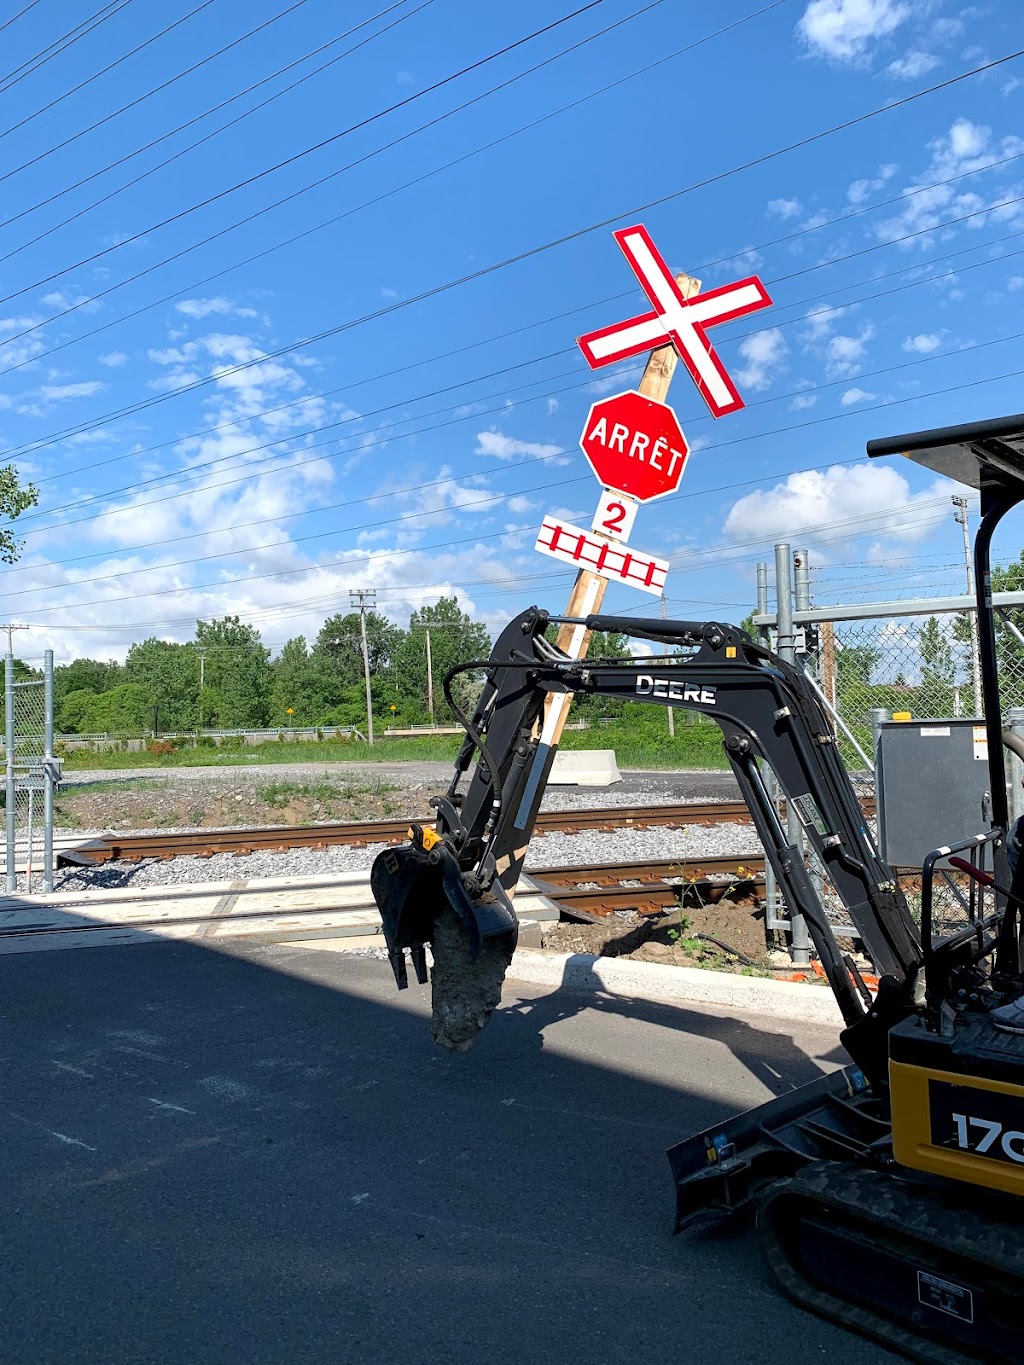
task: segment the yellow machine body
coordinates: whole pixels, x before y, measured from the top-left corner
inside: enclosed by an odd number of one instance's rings
[[[913,1018],[891,1030],[889,1067],[893,1149],[896,1160],[905,1167],[1024,1198],[1024,1037],[997,1031],[984,1014],[962,1014],[953,1019],[949,1037],[930,1031],[923,1020]]]

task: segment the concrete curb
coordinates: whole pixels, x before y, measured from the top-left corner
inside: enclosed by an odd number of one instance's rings
[[[830,990],[809,985],[623,959],[522,949],[516,952],[507,976],[513,980],[561,988],[571,993],[620,995],[656,1002],[697,1003],[734,1008],[750,1014],[770,1015],[807,1023],[838,1026],[844,1021]]]

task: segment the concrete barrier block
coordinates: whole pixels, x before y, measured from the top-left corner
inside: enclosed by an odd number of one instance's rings
[[[549,785],[567,785],[600,787],[609,786],[622,780],[617,765],[615,752],[611,750],[596,750],[564,751],[560,750],[556,755],[549,780]]]

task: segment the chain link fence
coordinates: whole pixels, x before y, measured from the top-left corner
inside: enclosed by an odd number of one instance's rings
[[[53,890],[53,812],[54,796],[60,775],[60,766],[53,756],[53,655],[48,650],[41,671],[26,669],[21,676],[16,676],[15,661],[10,654],[5,658],[4,717],[6,839],[5,844],[5,874],[7,894],[38,889],[48,892]]]

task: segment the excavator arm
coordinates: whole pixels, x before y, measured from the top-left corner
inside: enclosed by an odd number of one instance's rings
[[[922,953],[916,928],[892,872],[878,854],[819,700],[802,672],[756,643],[736,627],[715,622],[650,622],[640,618],[598,615],[571,623],[651,642],[672,650],[656,657],[582,661],[567,658],[547,637],[547,626],[567,622],[533,607],[512,621],[497,640],[489,660],[462,664],[445,678],[446,695],[467,731],[447,794],[435,799],[436,829],[414,827],[411,842],[377,857],[371,880],[398,986],[407,985],[406,952],[421,983],[427,980],[425,944],[433,949],[434,1038],[445,1046],[469,1048],[500,999],[501,983],[515,947],[517,919],[510,900],[523,866],[556,751],[541,740],[544,706],[554,693],[597,695],[697,711],[720,726],[728,758],[789,908],[803,916],[847,1026],[843,1043],[868,1076],[883,1080],[887,1029],[920,999]],[[771,767],[884,984],[873,1001],[839,946],[825,906],[769,796],[762,765]],[[483,669],[486,679],[473,715],[462,714],[451,692],[458,673]]]

